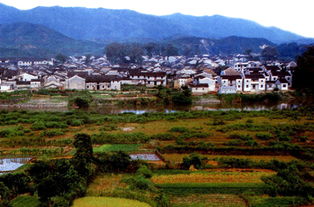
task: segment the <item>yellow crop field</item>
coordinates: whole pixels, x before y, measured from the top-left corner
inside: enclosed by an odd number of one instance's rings
[[[122,188],[126,186],[126,184],[121,182],[121,178],[122,179],[124,175],[120,174],[114,174],[116,175],[110,174],[106,174],[98,176],[94,180],[89,186],[87,190],[87,195],[90,196],[101,196],[105,194],[109,194],[113,192],[115,189],[119,187]]]
[[[261,177],[264,176],[269,176],[275,174],[275,172],[268,171],[262,172],[263,171],[259,172],[208,172],[194,173],[186,174],[164,175],[160,175],[154,176],[152,177],[152,181],[157,184],[161,184],[170,183],[168,184],[177,183],[262,183]]]
[[[151,207],[148,204],[134,200],[127,199],[121,198],[101,197],[85,197],[77,199],[76,199],[73,204],[72,207]]]

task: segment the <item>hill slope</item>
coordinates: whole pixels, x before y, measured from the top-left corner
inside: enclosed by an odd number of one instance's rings
[[[12,24],[8,24],[0,25],[0,41],[1,55],[2,57],[19,56],[47,57],[52,57],[59,53],[62,53],[66,55],[74,55],[91,53],[95,54],[100,52],[103,47],[102,45],[92,42],[75,40],[55,31],[43,26],[29,23],[14,23]]]
[[[211,38],[221,38],[229,36],[238,36],[260,38],[265,38],[276,43],[295,41],[303,38],[298,35],[272,27],[268,28],[247,20],[231,18],[216,15],[212,16],[197,17],[179,14],[164,16],[147,15],[128,10],[91,9],[83,8],[43,7],[39,7],[29,10],[20,10],[0,4],[0,24],[7,23],[19,22],[23,21],[46,26],[75,39],[115,41],[125,41],[145,39],[152,40],[159,40],[177,35],[186,36],[193,36]]]

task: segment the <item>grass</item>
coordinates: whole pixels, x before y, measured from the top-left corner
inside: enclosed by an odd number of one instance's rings
[[[193,195],[183,196],[172,196],[171,201],[172,207],[246,207],[246,205],[245,201],[238,196],[237,195],[227,194],[191,194]]]
[[[13,207],[38,207],[40,206],[40,202],[36,197],[32,196],[28,196],[22,195],[24,196],[19,196],[14,199],[10,202],[10,206]]]
[[[151,207],[148,204],[134,200],[120,198],[102,197],[83,197],[85,198],[76,199],[73,204],[72,207]]]
[[[225,172],[221,171],[223,172],[198,172],[187,174],[164,175],[160,175],[154,176],[152,177],[152,181],[157,184],[162,184],[189,183],[201,183],[205,184],[210,183],[262,183],[261,178],[263,176],[269,176],[275,174],[275,172]]]
[[[167,184],[169,183],[165,184],[158,184],[157,186],[164,192],[171,195],[180,195],[201,194],[239,194],[247,192],[250,192],[256,194],[264,194],[265,192],[265,185],[262,183],[175,183]]]
[[[297,197],[292,197],[294,196],[288,197],[278,197],[260,196],[250,196],[246,198],[249,202],[251,207],[286,207],[297,206],[301,205],[305,203],[305,201],[303,198]]]
[[[128,152],[137,151],[141,145],[139,144],[105,144],[103,145],[98,147],[94,147],[93,151],[95,152],[93,153],[110,152],[117,151],[121,151]]]
[[[126,176],[122,174],[104,174],[97,176],[89,186],[87,190],[87,195],[90,196],[101,196],[108,195],[112,193],[113,193],[116,188],[125,188],[126,186],[126,184],[121,182],[121,179]]]

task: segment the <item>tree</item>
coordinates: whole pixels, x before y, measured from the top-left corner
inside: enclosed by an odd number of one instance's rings
[[[162,54],[165,56],[177,56],[179,54],[178,47],[177,49],[174,45],[170,44],[168,44],[162,48]]]
[[[87,99],[82,97],[76,97],[75,99],[74,97],[73,103],[80,109],[87,109],[89,106],[89,102],[91,102]]]
[[[56,55],[55,59],[60,63],[62,64],[65,63],[68,58],[68,57],[62,54],[57,54],[59,55]]]
[[[274,60],[278,57],[278,52],[276,48],[271,46],[267,46],[262,50],[261,55],[264,59],[265,60],[267,61]]]
[[[309,93],[314,93],[314,87],[313,80],[312,80],[314,76],[314,46],[312,46],[307,49],[307,51],[297,58],[297,65],[298,65],[293,75],[293,85],[296,89],[300,91],[308,90],[311,92]]]
[[[120,63],[124,62],[124,59],[126,55],[126,52],[123,44],[117,43],[112,43],[108,45],[107,45],[105,49],[105,53],[109,61],[114,64]]]
[[[173,104],[178,105],[191,105],[192,103],[191,91],[187,86],[183,86],[181,91],[176,92],[172,97],[172,100]]]
[[[192,165],[197,169],[201,169],[205,167],[207,163],[208,159],[208,158],[192,153],[194,154],[189,155],[188,157],[184,157],[183,159],[182,168],[185,169],[190,169],[188,168]]]
[[[2,182],[0,182],[0,201],[3,200],[8,199],[10,194],[10,191],[8,187]]]
[[[247,54],[247,58],[250,62],[251,61],[253,60],[252,51],[253,53],[252,49],[246,49],[244,53],[246,56]]]
[[[75,135],[74,142],[73,144],[76,149],[76,151],[72,159],[73,164],[75,168],[79,173],[80,175],[88,177],[90,176],[92,172],[91,165],[93,158],[93,150],[91,138],[88,134],[81,133]]]

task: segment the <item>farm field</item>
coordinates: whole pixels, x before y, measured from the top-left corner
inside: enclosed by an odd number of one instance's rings
[[[245,207],[247,206],[244,200],[239,197],[240,196],[229,194],[190,194],[192,195],[184,196],[172,196],[170,200],[172,205],[172,207]]]
[[[203,156],[207,157],[209,160],[213,160],[219,158],[227,158],[232,156],[233,158],[242,159],[248,159],[254,161],[266,161],[277,160],[285,162],[288,162],[293,160],[297,160],[298,159],[292,156],[286,155],[271,156],[269,155],[212,155],[204,154]],[[162,154],[163,158],[167,161],[173,162],[174,163],[178,163],[182,162],[183,158],[187,156],[188,156],[188,154],[180,153],[182,154],[176,153],[164,153],[166,154]]]
[[[74,201],[72,207],[150,207],[148,204],[141,202],[133,200],[120,198],[100,197],[84,197]]]
[[[242,207],[286,206],[305,203],[301,194],[295,193],[293,197],[279,194],[272,198],[266,195],[279,179],[278,176],[290,173],[286,183],[296,180],[303,185],[308,184],[313,186],[313,158],[314,122],[312,114],[295,111],[223,112],[196,112],[160,113],[107,115],[87,112],[47,113],[25,111],[27,112],[0,112],[0,151],[2,157],[29,157],[35,160],[18,170],[21,174],[26,173],[26,181],[33,175],[32,184],[37,182],[33,189],[46,183],[52,184],[61,180],[65,184],[69,177],[75,179],[70,186],[85,180],[80,185],[85,186],[83,194],[88,197],[76,199],[72,207],[123,206],[145,206],[158,207],[166,203],[165,207],[206,207],[211,206]],[[18,207],[26,200],[35,205],[38,200],[26,195],[33,195],[29,193],[12,200]],[[37,174],[30,170],[35,164],[40,170],[48,168],[51,172],[61,168],[54,176],[45,177],[47,174]],[[134,159],[135,155],[149,156],[159,158],[148,161]],[[59,195],[51,198],[50,202],[66,202],[67,198],[59,200]],[[81,136],[86,140],[77,144],[76,140]],[[56,186],[55,192],[59,192],[63,185]],[[87,148],[78,150],[82,145]],[[303,175],[305,180],[298,180]],[[36,195],[47,195],[38,192]],[[76,162],[82,157],[81,163]],[[71,193],[78,192],[74,189]]]
[[[93,149],[94,153],[109,152],[116,151],[120,151],[129,152],[136,151],[142,146],[138,144],[106,144],[98,147],[94,147]]]
[[[271,171],[259,172],[225,172],[221,171],[223,172],[195,172],[187,174],[164,175],[153,176],[152,181],[157,184],[162,184],[169,183],[167,184],[176,183],[262,183],[261,177],[264,176],[269,176],[274,174],[276,173]]]

